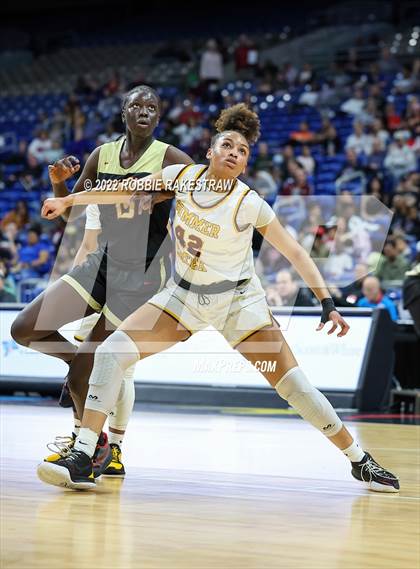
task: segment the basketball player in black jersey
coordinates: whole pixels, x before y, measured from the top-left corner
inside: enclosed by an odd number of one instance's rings
[[[151,213],[141,213],[134,202],[128,207],[100,206],[101,231],[97,250],[89,255],[85,262],[54,283],[22,310],[12,325],[11,333],[16,342],[65,361],[70,366],[66,380],[78,417],[82,417],[88,386],[88,380],[93,366],[94,350],[122,321],[155,294],[166,282],[169,269],[170,238],[167,229],[171,204],[163,200],[154,206]],[[161,102],[159,96],[151,87],[143,85],[134,88],[125,96],[122,107],[122,118],[126,128],[125,135],[116,141],[99,146],[91,153],[72,192],[78,192],[94,187],[103,180],[114,181],[130,177],[142,177],[160,170],[166,166],[179,163],[190,164],[192,159],[179,149],[154,139],[153,134],[159,122]],[[101,316],[89,335],[78,349],[58,332],[63,325],[99,311]],[[65,181],[80,169],[78,160],[69,156],[50,167],[50,176],[55,196],[62,197],[69,194]],[[111,452],[104,432],[100,438],[95,462],[97,475],[104,471],[111,459]],[[74,210],[71,215],[80,215],[84,207]]]

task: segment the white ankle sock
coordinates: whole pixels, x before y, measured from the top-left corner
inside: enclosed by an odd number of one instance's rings
[[[363,458],[365,454],[365,451],[360,447],[356,441],[353,441],[353,442],[350,446],[345,449],[341,451],[348,457],[351,462],[360,462]]]
[[[74,446],[74,450],[78,450],[83,452],[92,458],[95,451],[99,436],[95,432],[88,428],[81,427]]]
[[[123,441],[124,437],[124,433],[122,434],[116,433],[109,431],[108,437],[109,443],[110,444],[116,444],[121,448]]]
[[[81,422],[80,420],[75,418],[74,421],[74,427],[73,432],[77,437],[79,434],[81,426]]]

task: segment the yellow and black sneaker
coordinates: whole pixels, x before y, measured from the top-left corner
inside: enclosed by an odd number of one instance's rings
[[[92,460],[88,455],[81,451],[73,449],[66,457],[62,458],[55,462],[43,462],[38,465],[37,473],[39,478],[45,483],[61,487],[77,490],[82,490],[94,488],[96,484],[94,477]]]
[[[75,443],[76,436],[75,433],[72,433],[71,437],[67,436],[57,436],[52,444],[48,442],[47,447],[53,454],[50,455],[44,458],[44,462],[55,462],[60,459],[68,455],[71,451]]]
[[[125,476],[125,469],[121,459],[122,459],[122,453],[119,445],[115,444],[110,445],[112,453],[112,460],[108,466],[103,473],[104,476],[109,476],[120,477]]]

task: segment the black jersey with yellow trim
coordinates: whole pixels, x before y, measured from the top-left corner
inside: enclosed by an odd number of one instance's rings
[[[100,219],[102,230],[98,239],[99,246],[106,254],[108,261],[122,268],[147,268],[156,256],[162,257],[168,255],[171,249],[171,243],[167,228],[172,202],[168,200],[155,205],[151,214],[141,210],[138,201],[133,201],[129,204],[99,205]],[[124,138],[103,145],[100,151],[97,175],[98,180],[122,180],[126,178],[141,178],[161,170],[168,145],[159,141],[155,140],[138,160],[130,168],[123,168],[120,164],[120,153]]]

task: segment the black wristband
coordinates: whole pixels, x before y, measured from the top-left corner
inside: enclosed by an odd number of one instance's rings
[[[331,312],[336,310],[333,299],[329,297],[328,298],[324,298],[321,302],[322,307],[321,322],[325,324],[328,320],[329,319],[329,315]]]

